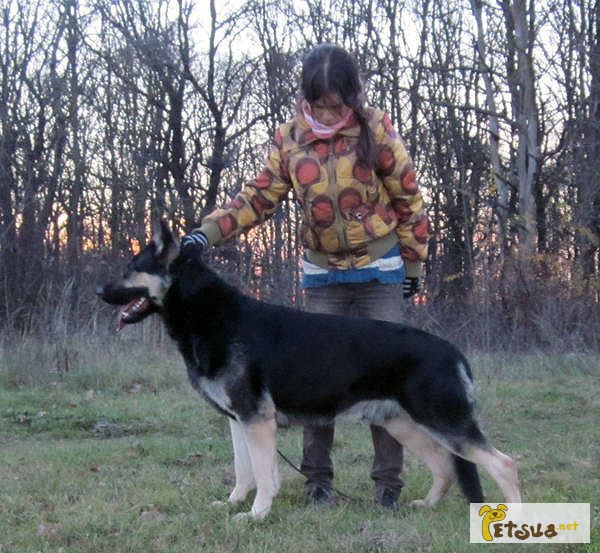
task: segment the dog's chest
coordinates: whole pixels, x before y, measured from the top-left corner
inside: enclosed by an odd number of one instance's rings
[[[205,377],[200,377],[197,382],[200,389],[207,399],[224,411],[231,412],[231,401],[224,387],[224,383],[219,380],[210,379]]]

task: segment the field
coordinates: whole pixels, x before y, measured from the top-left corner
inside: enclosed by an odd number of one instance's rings
[[[430,552],[483,551],[488,546],[468,545],[468,506],[454,487],[435,511],[409,510],[406,503],[425,494],[430,482],[427,472],[407,453],[400,512],[391,513],[375,507],[369,474],[371,447],[368,427],[341,423],[337,428],[334,458],[337,488],[352,497],[330,509],[311,509],[304,505],[302,476],[280,461],[283,485],[270,516],[264,523],[234,524],[227,510],[208,508],[212,501],[226,498],[233,481],[232,455],[227,421],[213,410],[188,386],[182,361],[165,340],[164,347],[153,349],[131,337],[120,337],[103,343],[49,344],[4,341],[0,353],[0,553],[53,552],[351,552],[387,551]],[[592,545],[528,546],[527,551],[600,551],[599,515],[600,477],[598,470],[598,380],[600,360],[594,355],[545,356],[540,354],[508,358],[476,355],[472,358],[483,425],[496,446],[518,458],[525,502],[590,502],[592,506]],[[280,432],[279,449],[294,461],[300,462],[301,429],[291,427]],[[495,485],[484,476],[484,488],[490,501],[501,500]],[[516,546],[494,546],[503,551],[514,551]]]

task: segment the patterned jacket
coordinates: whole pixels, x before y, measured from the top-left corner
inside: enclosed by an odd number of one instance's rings
[[[238,193],[233,200],[204,218],[200,228],[207,236],[210,244],[219,244],[268,218],[292,188],[303,213],[301,236],[307,258],[321,267],[341,269],[361,268],[382,256],[398,243],[409,276],[419,276],[422,261],[427,257],[429,227],[412,162],[401,139],[385,112],[367,107],[368,122],[373,132],[377,150],[377,164],[372,170],[358,163],[356,151],[361,129],[357,123],[341,130],[332,139],[317,139],[301,114],[277,129],[262,172]]]

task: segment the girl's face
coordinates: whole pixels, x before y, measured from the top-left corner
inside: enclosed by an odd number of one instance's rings
[[[341,97],[338,93],[332,92],[323,96],[311,104],[311,109],[313,117],[318,120],[321,124],[329,126],[336,124],[343,118],[348,108],[345,105]]]

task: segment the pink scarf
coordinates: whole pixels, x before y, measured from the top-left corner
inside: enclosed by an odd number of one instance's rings
[[[302,100],[300,105],[303,116],[317,138],[324,139],[331,138],[339,131],[347,126],[354,123],[354,112],[351,108],[344,106],[343,116],[337,123],[332,126],[328,126],[321,123],[312,116],[312,112],[310,104],[306,100]]]

